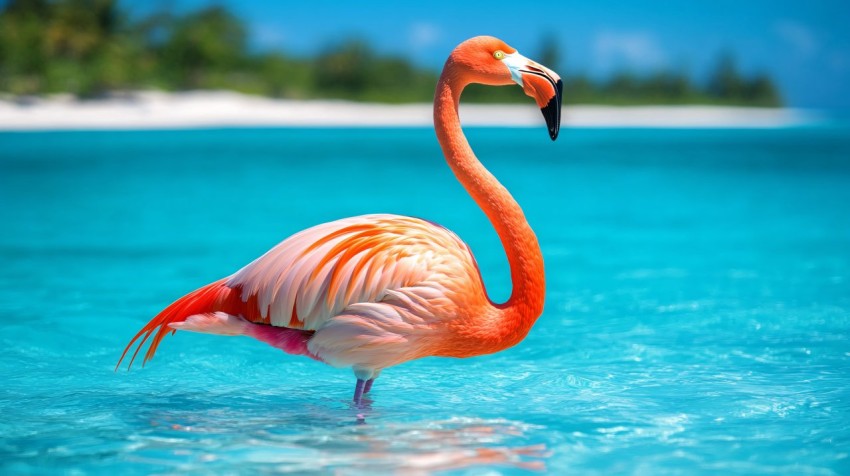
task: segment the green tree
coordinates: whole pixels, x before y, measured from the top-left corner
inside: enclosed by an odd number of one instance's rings
[[[311,63],[306,61],[291,59],[279,53],[271,53],[258,60],[257,69],[262,77],[263,93],[270,96],[302,99],[308,97],[313,88],[314,76],[314,69]]]
[[[10,0],[0,5],[0,91],[22,94],[68,92],[84,97],[111,91],[154,87],[163,89],[220,88],[280,97],[307,98],[327,97],[386,102],[431,101],[438,73],[415,65],[405,58],[379,55],[365,41],[354,39],[326,48],[317,58],[293,58],[279,51],[256,54],[246,50],[248,31],[242,20],[220,5],[179,15],[163,10],[140,19],[127,16],[117,0]],[[731,53],[721,55],[704,88],[697,88],[687,75],[663,70],[642,77],[625,70],[604,81],[594,80],[578,72],[561,71],[564,55],[555,34],[544,35],[534,58],[563,75],[565,102],[624,104],[682,103],[692,102],[776,106],[781,104],[780,92],[768,76],[762,74],[747,79],[740,74]],[[528,102],[521,89],[514,87],[491,88],[471,85],[464,93],[464,101],[489,102]]]
[[[629,71],[621,71],[614,74],[614,76],[604,84],[603,91],[608,95],[620,102],[633,98],[639,94],[641,88],[637,77]]]
[[[768,107],[780,107],[782,104],[782,100],[777,88],[769,77],[763,74],[760,74],[745,82],[742,93],[742,99],[747,103],[759,106]]]
[[[596,102],[599,94],[594,83],[589,80],[586,76],[580,75],[575,75],[564,78],[563,96],[563,101],[567,103],[580,104],[584,104]]]
[[[85,96],[101,93],[117,87],[130,76],[125,67],[127,63],[122,56],[116,57],[116,49],[121,40],[123,19],[114,0],[67,0],[52,4],[50,21],[44,34],[44,43],[50,62],[46,72],[46,89],[51,92],[68,91]]]
[[[660,71],[646,78],[642,85],[643,95],[646,99],[658,103],[681,103],[686,101],[693,93],[690,82],[685,75],[668,71]]]
[[[85,95],[108,89],[110,84],[101,80],[101,57],[119,35],[124,20],[114,0],[69,0],[53,2],[34,0],[17,0],[9,3],[0,15],[0,86],[16,94],[30,94],[46,92],[65,91]],[[123,63],[119,62],[110,66],[110,73],[114,73]]]
[[[315,64],[315,71],[316,90],[321,91],[326,91],[333,96],[349,96],[358,97],[365,93],[371,79],[375,77],[368,72],[373,66],[374,54],[370,46],[364,41],[355,39],[336,46],[328,48],[317,57]]]
[[[710,74],[707,90],[709,94],[717,98],[725,100],[733,100],[740,97],[743,89],[743,81],[737,69],[737,65],[734,57],[730,52],[725,52],[720,57],[711,76]]]
[[[557,73],[560,69],[561,53],[557,36],[552,33],[548,33],[541,39],[539,51],[537,53],[537,57],[533,59],[546,66]]]
[[[245,56],[246,30],[242,22],[223,7],[215,6],[191,13],[175,20],[168,37],[162,47],[161,57],[163,74],[171,79],[178,88],[223,87],[228,74],[241,66]]]
[[[15,94],[33,94],[42,91],[44,73],[49,61],[43,43],[43,34],[49,22],[49,4],[43,0],[11,0],[0,14],[0,87]]]

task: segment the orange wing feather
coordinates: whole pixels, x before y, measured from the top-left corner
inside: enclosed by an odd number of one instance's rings
[[[135,342],[140,341],[130,361],[130,366],[145,343],[152,336],[143,364],[152,358],[163,337],[170,331],[169,324],[184,321],[191,315],[219,312],[239,316],[256,323],[314,331],[351,305],[366,302],[379,302],[394,290],[423,283],[440,273],[446,282],[456,279],[480,283],[477,267],[467,247],[452,233],[438,225],[419,219],[389,215],[367,215],[317,226],[292,236],[232,276],[215,282],[190,293],[168,306],[141,329],[130,342],[122,355],[119,365]],[[422,251],[433,251],[431,261],[421,258]]]
[[[190,315],[205,313],[227,299],[231,293],[231,289],[224,285],[224,280],[219,280],[196,290],[179,299],[168,306],[143,327],[133,338],[126,347],[116,366],[117,369],[134,343],[144,335],[132,356],[128,366],[130,368],[139,352],[150,336],[154,336],[143,361],[143,365],[153,357],[158,346],[163,337],[171,330],[172,334],[177,331],[168,328],[168,323],[184,321]]]

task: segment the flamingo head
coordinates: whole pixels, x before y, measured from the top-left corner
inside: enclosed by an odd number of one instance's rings
[[[516,50],[497,38],[486,36],[479,36],[461,43],[452,53],[447,62],[447,66],[460,67],[465,73],[468,82],[490,85],[507,85],[515,83],[521,86],[526,94],[535,100],[546,121],[550,137],[553,141],[558,137],[561,116],[562,80],[556,73],[546,67],[519,54]]]

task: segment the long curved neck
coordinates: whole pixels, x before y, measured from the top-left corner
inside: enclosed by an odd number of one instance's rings
[[[542,311],[545,297],[545,279],[543,259],[538,242],[519,205],[507,190],[477,159],[462,131],[458,113],[459,100],[462,90],[469,82],[454,73],[448,63],[437,85],[434,110],[435,129],[446,160],[460,182],[491,221],[505,249],[510,267],[513,290],[507,303],[495,306],[500,330],[504,335],[499,337],[510,340],[509,345],[513,345],[524,337]]]

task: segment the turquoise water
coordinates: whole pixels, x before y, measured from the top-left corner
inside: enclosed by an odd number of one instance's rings
[[[850,465],[850,130],[839,128],[738,131],[567,130],[551,144],[542,125],[538,130],[476,129],[468,131],[473,147],[521,203],[541,242],[547,265],[548,292],[545,312],[524,342],[502,354],[466,360],[426,359],[386,370],[377,382],[363,424],[348,403],[355,383],[351,373],[287,355],[250,339],[180,333],[166,340],[147,368],[112,372],[125,343],[158,310],[188,291],[233,272],[291,233],[318,223],[356,214],[383,212],[422,216],[452,228],[473,247],[493,299],[504,300],[509,294],[507,264],[491,226],[451,176],[429,129],[373,130],[230,130],[0,134],[0,378],[0,473],[277,473],[408,471],[487,474],[545,471],[555,474],[849,474]]]

